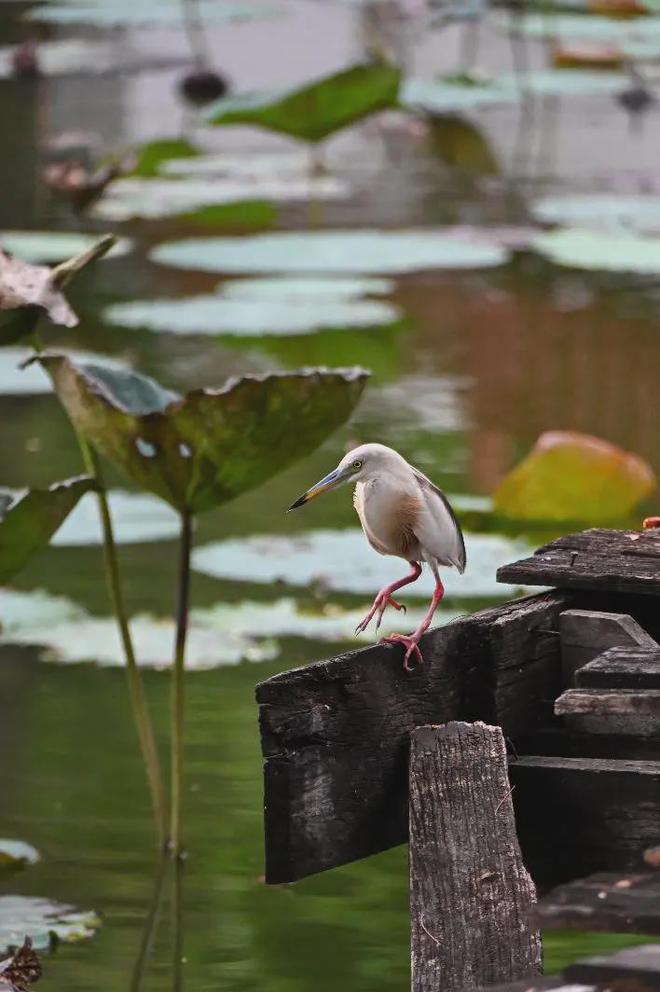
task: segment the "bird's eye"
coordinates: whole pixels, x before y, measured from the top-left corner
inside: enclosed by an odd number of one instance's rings
[[[360,460],[356,460],[352,463],[352,467],[356,470],[359,470],[362,466],[363,462]]]

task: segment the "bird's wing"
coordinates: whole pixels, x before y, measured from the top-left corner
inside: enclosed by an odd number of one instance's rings
[[[455,566],[460,573],[464,572],[466,564],[465,544],[461,528],[452,508],[443,492],[418,470],[412,469],[423,496],[423,509],[418,522],[415,526],[415,532],[421,545],[429,551],[439,562]]]

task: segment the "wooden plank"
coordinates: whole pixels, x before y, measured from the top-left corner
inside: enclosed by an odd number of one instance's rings
[[[552,756],[660,761],[660,734],[653,736],[622,735],[618,734],[598,735],[578,731],[560,726],[553,726],[516,737],[514,743],[517,753],[546,756]]]
[[[559,626],[564,683],[567,687],[573,684],[576,671],[610,648],[620,646],[632,646],[660,650],[654,640],[633,617],[627,614],[592,610],[568,610],[561,614]]]
[[[660,935],[660,872],[645,871],[622,873],[597,873],[586,878],[575,880],[551,890],[539,903],[534,913],[539,925],[544,928],[567,929]]]
[[[660,529],[641,532],[592,529],[560,538],[538,549],[533,556],[500,568],[497,573],[498,581],[531,585],[549,585],[570,588],[595,589],[611,592],[660,596]]]
[[[501,725],[510,737],[551,718],[552,701],[560,690],[559,638],[546,631],[556,630],[559,613],[575,604],[574,597],[554,592],[531,597],[466,617],[429,632],[422,642],[425,664],[410,675],[403,672],[400,647],[378,645],[273,677],[257,686],[265,782],[266,880],[274,883],[292,880],[382,851],[407,840],[409,734],[416,726],[459,719],[480,720]]]
[[[614,647],[601,654],[592,661],[578,669],[575,675],[576,686],[584,688],[597,688],[660,689],[660,647],[646,649],[639,647]]]
[[[507,772],[506,746],[500,727],[454,722],[442,727],[418,727],[411,735],[410,774],[410,883],[412,991],[462,992],[482,984],[510,981],[539,974],[541,966],[540,935],[527,920],[536,898],[535,887],[524,866],[517,839]]]
[[[660,944],[649,944],[638,947],[622,950],[612,954],[586,958],[570,965],[565,971],[565,977],[578,981],[584,981],[592,983],[605,983],[612,992],[658,992],[660,988]]]
[[[581,688],[567,690],[555,701],[555,714],[560,715],[573,715],[578,714],[600,716],[637,716],[654,717],[660,720],[660,689],[612,689]]]
[[[561,976],[553,978],[539,978],[527,981],[493,985],[481,988],[476,992],[545,992],[545,990],[555,990],[555,992],[599,992],[595,985],[577,984],[573,982],[568,983]]]
[[[538,885],[554,885],[601,870],[622,870],[641,866],[641,851],[657,843],[660,820],[660,762],[534,756],[525,756],[511,763],[509,769],[518,833],[525,863]]]

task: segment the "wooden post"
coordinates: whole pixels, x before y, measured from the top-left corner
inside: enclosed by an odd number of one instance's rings
[[[488,984],[528,978],[539,973],[541,964],[541,941],[528,919],[535,902],[535,887],[524,866],[516,835],[504,740],[501,728],[478,723],[453,722],[443,726],[426,726],[415,729],[411,735],[409,816],[412,984],[412,992],[466,992]]]

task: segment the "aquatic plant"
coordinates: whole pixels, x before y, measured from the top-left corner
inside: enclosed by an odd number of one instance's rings
[[[96,489],[103,529],[109,591],[123,643],[132,702],[161,839],[167,835],[172,853],[182,853],[183,723],[185,658],[190,600],[190,565],[195,515],[218,506],[256,486],[314,448],[349,417],[365,385],[367,374],[363,369],[310,369],[231,379],[216,389],[196,389],[182,397],[142,374],[121,368],[78,362],[62,354],[43,350],[34,332],[41,313],[50,313],[55,305],[51,299],[84,266],[107,251],[115,241],[109,236],[80,256],[51,270],[33,266],[29,283],[39,279],[48,292],[40,309],[14,292],[12,308],[22,314],[21,336],[30,335],[36,351],[32,359],[47,371],[78,438],[89,477],[69,485]],[[141,488],[156,494],[179,514],[180,545],[175,644],[172,674],[170,818],[167,822],[158,757],[123,600],[114,535],[99,456],[107,457]],[[63,298],[56,298],[56,312],[70,325],[78,320]],[[46,532],[46,541],[57,527]],[[3,531],[0,521],[0,553]]]

